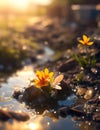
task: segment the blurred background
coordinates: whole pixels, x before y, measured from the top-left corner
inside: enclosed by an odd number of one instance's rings
[[[16,16],[20,16],[22,17],[26,15],[35,17],[33,16],[47,15],[47,16],[63,18],[70,21],[71,20],[76,20],[77,22],[81,22],[82,24],[86,24],[87,21],[87,24],[93,24],[97,22],[98,22],[100,15],[99,17],[100,9],[100,2],[97,0],[63,0],[29,0],[2,0],[4,1],[0,1],[0,17],[5,17],[9,16],[10,18],[16,15]]]
[[[63,49],[65,49],[73,46],[72,42],[74,42],[75,38],[83,33],[91,35],[92,34],[100,27],[100,1],[98,0],[45,0],[2,0],[4,1],[0,1],[0,58],[0,71],[9,71],[13,69],[22,65],[22,61],[27,59],[28,58],[32,59],[30,60],[35,62],[36,58],[36,54],[41,52],[41,47],[43,48],[43,45],[47,45],[48,44],[50,48],[57,50],[59,50],[59,47]]]

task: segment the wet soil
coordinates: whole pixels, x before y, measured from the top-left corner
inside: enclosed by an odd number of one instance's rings
[[[100,49],[100,37],[98,37],[98,36],[100,29],[98,29],[92,33],[91,38],[92,37],[94,37],[94,43],[93,47],[90,47],[91,56],[92,58],[92,54],[95,55],[96,61],[96,65],[91,67],[91,66],[86,68],[82,67],[79,66],[76,61],[72,58],[73,50],[77,51],[75,43],[73,44],[78,33],[75,36],[75,32],[78,31],[79,33],[78,27],[74,28],[70,26],[68,29],[68,25],[64,25],[58,21],[56,25],[55,20],[53,23],[51,22],[47,25],[44,21],[44,25],[43,27],[43,22],[41,23],[36,23],[36,24],[32,26],[32,25],[27,27],[25,32],[24,33],[25,36],[31,35],[35,37],[35,41],[37,42],[44,47],[48,47],[54,51],[54,56],[53,54],[52,59],[48,57],[48,58],[45,62],[41,62],[39,61],[43,61],[43,56],[45,52],[46,51],[41,51],[35,52],[36,59],[33,66],[35,70],[39,69],[40,70],[44,69],[45,67],[48,68],[56,73],[56,75],[60,73],[64,74],[64,78],[61,84],[62,88],[62,91],[58,91],[57,93],[57,97],[54,99],[49,99],[51,100],[46,99],[42,93],[37,90],[34,86],[30,86],[28,89],[26,85],[24,88],[24,91],[20,90],[14,91],[13,96],[16,99],[21,103],[24,102],[28,107],[28,109],[34,109],[41,114],[43,114],[45,110],[49,110],[50,114],[52,109],[57,114],[53,113],[53,119],[54,117],[58,118],[59,116],[64,117],[71,115],[71,116],[77,118],[74,120],[86,120],[96,122],[100,122],[100,88],[99,90],[100,82]],[[59,105],[59,101],[63,102],[66,98],[70,96],[72,94],[74,94],[77,98],[72,105],[68,106],[64,105]],[[9,115],[9,111],[3,115],[8,118],[6,119],[11,118],[13,117]],[[24,114],[20,115],[21,119],[19,117],[18,121],[19,120],[23,119],[23,115]],[[89,33],[87,34],[91,34],[91,32],[86,31]],[[5,111],[1,110],[1,115],[3,111],[4,112]],[[32,62],[32,56],[31,59],[31,64]],[[69,31],[70,29],[70,34],[68,33]],[[0,116],[2,121],[2,116]]]

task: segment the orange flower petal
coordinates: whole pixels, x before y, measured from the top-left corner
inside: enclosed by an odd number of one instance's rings
[[[91,41],[90,40],[90,38],[87,38],[87,42]]]
[[[88,37],[85,35],[83,35],[83,41],[86,42],[87,42]]]
[[[85,44],[83,40],[79,40],[80,43]]]
[[[95,42],[88,42],[87,45],[91,45]]]

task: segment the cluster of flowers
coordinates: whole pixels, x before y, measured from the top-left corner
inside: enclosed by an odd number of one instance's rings
[[[60,75],[55,78],[54,77],[54,72],[49,72],[49,69],[47,68],[45,68],[44,71],[41,71],[37,70],[36,73],[36,78],[34,79],[34,83],[35,87],[39,88],[39,89],[43,90],[43,91],[51,94],[52,90],[56,90],[54,89],[61,90],[62,89],[60,85],[59,87],[61,81],[62,81],[64,77],[63,74]],[[85,35],[83,35],[83,39],[77,41],[80,41],[78,42],[86,46],[87,48],[87,46],[91,46],[94,42],[90,40],[90,38]],[[80,58],[79,61],[81,62]],[[46,88],[48,89],[45,89]]]

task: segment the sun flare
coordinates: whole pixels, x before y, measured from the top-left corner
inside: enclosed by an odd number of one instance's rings
[[[10,3],[13,7],[21,9],[26,9],[28,7],[29,3],[29,1],[27,0],[10,0]]]
[[[51,0],[29,0],[33,3],[39,5],[47,5],[51,3]]]
[[[52,0],[2,0],[4,1],[0,1],[0,9],[3,9],[1,8],[5,9],[9,8],[13,9],[17,10],[15,9],[19,10],[23,10],[23,11],[29,8],[30,5],[34,7],[34,6],[41,5],[49,5],[50,4]]]

